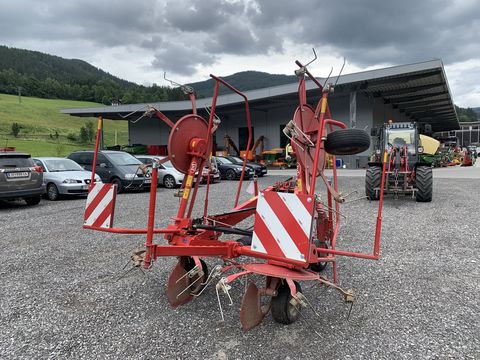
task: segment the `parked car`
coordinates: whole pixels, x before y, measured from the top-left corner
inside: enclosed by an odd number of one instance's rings
[[[209,162],[204,167],[202,171],[202,183],[207,183],[208,178],[210,175],[210,183],[212,183],[219,182],[221,178],[220,173],[218,169],[218,166],[214,157],[212,157]]]
[[[254,170],[256,176],[261,177],[267,174],[267,167],[264,165],[259,164],[249,161],[248,160],[246,166]],[[224,158],[226,158],[235,164],[237,164],[243,166],[243,161],[244,161],[241,157],[231,156],[227,156]]]
[[[35,205],[40,203],[42,194],[46,191],[43,182],[43,176],[42,169],[35,165],[30,155],[25,153],[13,152],[4,152],[0,154],[0,199],[5,200],[10,200],[23,199],[29,205]]]
[[[107,150],[101,150],[98,154],[96,168],[96,172],[104,183],[112,183],[117,185],[117,192],[121,192],[125,190],[144,189],[150,188],[151,180],[150,175],[143,170],[144,164],[139,160],[127,152]],[[68,158],[76,162],[86,170],[92,171],[93,157],[95,151],[77,151],[70,154]]]
[[[35,164],[41,167],[43,172],[43,182],[46,188],[46,195],[49,200],[53,201],[58,200],[61,195],[75,195],[73,196],[86,195],[88,192],[88,188],[91,181],[91,171],[84,170],[81,166],[71,159],[54,157],[41,157],[33,159]],[[101,182],[101,179],[99,175],[95,175],[95,182]]]
[[[184,178],[184,174],[175,169],[170,161],[167,161],[159,166],[158,175],[158,184],[163,186],[167,188],[173,188],[181,186]],[[136,155],[136,158],[140,160],[143,164],[151,166],[155,158],[162,159],[165,157],[164,156],[142,155]]]
[[[234,163],[226,158],[222,157],[212,157],[216,161],[220,175],[222,179],[232,180],[239,179],[241,175],[242,170],[242,166]],[[254,175],[254,171],[250,168],[246,167],[245,170],[244,179],[250,179]]]

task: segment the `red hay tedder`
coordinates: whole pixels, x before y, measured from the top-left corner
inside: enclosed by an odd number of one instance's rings
[[[103,119],[99,119],[91,183],[84,218],[84,228],[120,234],[146,234],[145,249],[133,254],[134,265],[148,269],[158,257],[175,256],[179,259],[169,276],[166,292],[170,304],[174,307],[184,304],[201,295],[205,287],[215,281],[218,300],[223,319],[219,294],[223,291],[230,299],[229,290],[233,281],[250,274],[265,276],[265,286],[259,289],[252,281],[246,288],[241,305],[240,317],[243,329],[248,330],[259,324],[271,308],[273,319],[284,324],[292,323],[299,317],[301,308],[310,304],[301,291],[299,281],[313,281],[338,290],[347,302],[353,302],[353,293],[338,287],[336,260],[339,255],[370,259],[379,259],[383,191],[380,195],[373,250],[371,254],[350,252],[336,249],[340,223],[340,206],[346,199],[339,191],[335,164],[333,160],[333,181],[328,180],[324,173],[327,152],[333,155],[348,155],[362,152],[369,148],[370,138],[363,130],[347,129],[345,123],[331,119],[327,98],[334,88],[332,84],[320,84],[304,65],[297,61],[299,84],[298,90],[299,104],[283,133],[289,137],[297,159],[297,179],[274,184],[258,192],[256,185],[254,197],[239,204],[246,162],[246,158],[231,211],[214,215],[208,214],[209,185],[207,181],[202,217],[194,219],[192,215],[200,181],[194,181],[195,176],[200,177],[204,166],[212,152],[213,135],[220,124],[215,114],[219,88],[223,85],[243,98],[245,106],[245,116],[248,129],[248,150],[252,145],[252,131],[248,99],[244,94],[218,77],[210,75],[215,82],[210,114],[207,121],[197,114],[194,93],[190,87],[181,87],[189,95],[192,105],[192,113],[184,116],[174,123],[164,113],[150,107],[145,114],[156,117],[171,127],[168,143],[168,157],[153,164],[147,227],[139,229],[118,228],[113,226],[116,186],[111,184],[95,184],[93,180]],[[171,224],[164,228],[154,228],[158,166],[168,159],[179,172],[185,173],[178,211]],[[318,86],[322,95],[315,108],[307,104],[306,76]],[[214,257],[223,260],[223,265],[218,265],[209,271],[203,258]],[[235,226],[250,217],[254,217],[252,229],[242,229]],[[318,177],[322,180],[326,193],[325,199],[315,192]],[[319,273],[328,262],[332,263],[332,280]],[[228,235],[243,236],[240,240],[225,239]],[[384,164],[381,189],[385,176]],[[163,242],[158,235],[163,233]]]

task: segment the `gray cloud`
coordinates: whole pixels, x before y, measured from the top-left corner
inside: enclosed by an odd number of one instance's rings
[[[152,69],[165,69],[183,76],[196,74],[199,65],[212,65],[224,55],[253,56],[263,54],[274,56],[283,52],[287,41],[308,48],[312,46],[331,49],[334,56],[346,56],[350,64],[362,67],[384,64],[400,64],[441,57],[448,66],[475,58],[480,51],[480,23],[478,19],[480,4],[473,0],[413,0],[395,1],[375,0],[325,1],[301,0],[157,0],[116,1],[112,0],[87,0],[80,2],[57,0],[36,1],[32,0],[0,0],[0,42],[14,46],[18,43],[30,43],[34,40],[61,43],[64,50],[68,45],[91,43],[88,49],[124,48],[134,56],[138,52],[149,53]],[[71,53],[79,53],[77,48]]]
[[[204,53],[193,46],[186,46],[176,43],[163,42],[161,50],[160,48],[154,55],[154,59],[152,62],[153,67],[157,68],[164,71],[180,74],[193,75],[197,70],[195,65],[202,64],[211,64],[215,62],[216,55]]]

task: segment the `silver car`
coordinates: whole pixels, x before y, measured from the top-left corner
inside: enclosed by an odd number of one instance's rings
[[[174,168],[173,164],[169,161],[168,161],[160,165],[158,172],[158,184],[163,186],[167,188],[174,188],[182,185],[183,180],[185,175]],[[135,155],[135,157],[143,163],[147,165],[152,165],[155,158],[156,159],[161,159],[165,158],[164,156],[144,155]]]
[[[48,199],[54,201],[58,199],[62,195],[86,195],[91,179],[91,172],[84,169],[74,161],[66,158],[50,157],[41,157],[33,159],[36,165],[40,166],[43,171],[43,181],[46,186],[46,194]],[[102,182],[99,176],[95,175],[95,182]]]

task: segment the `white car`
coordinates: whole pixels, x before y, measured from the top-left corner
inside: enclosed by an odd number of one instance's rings
[[[158,184],[163,186],[167,188],[174,188],[182,185],[183,180],[185,175],[174,168],[173,164],[169,161],[165,162],[166,163],[161,164],[158,170]],[[154,160],[157,159],[161,160],[166,157],[162,156],[146,155],[135,155],[135,157],[143,163],[147,165],[152,165]]]
[[[33,158],[34,163],[42,168],[43,172],[43,181],[46,187],[46,194],[48,199],[53,201],[57,200],[62,195],[87,195],[89,186],[91,179],[91,172],[85,170],[78,164],[74,161],[66,158],[50,157]],[[95,175],[95,182],[102,182],[99,176]]]

